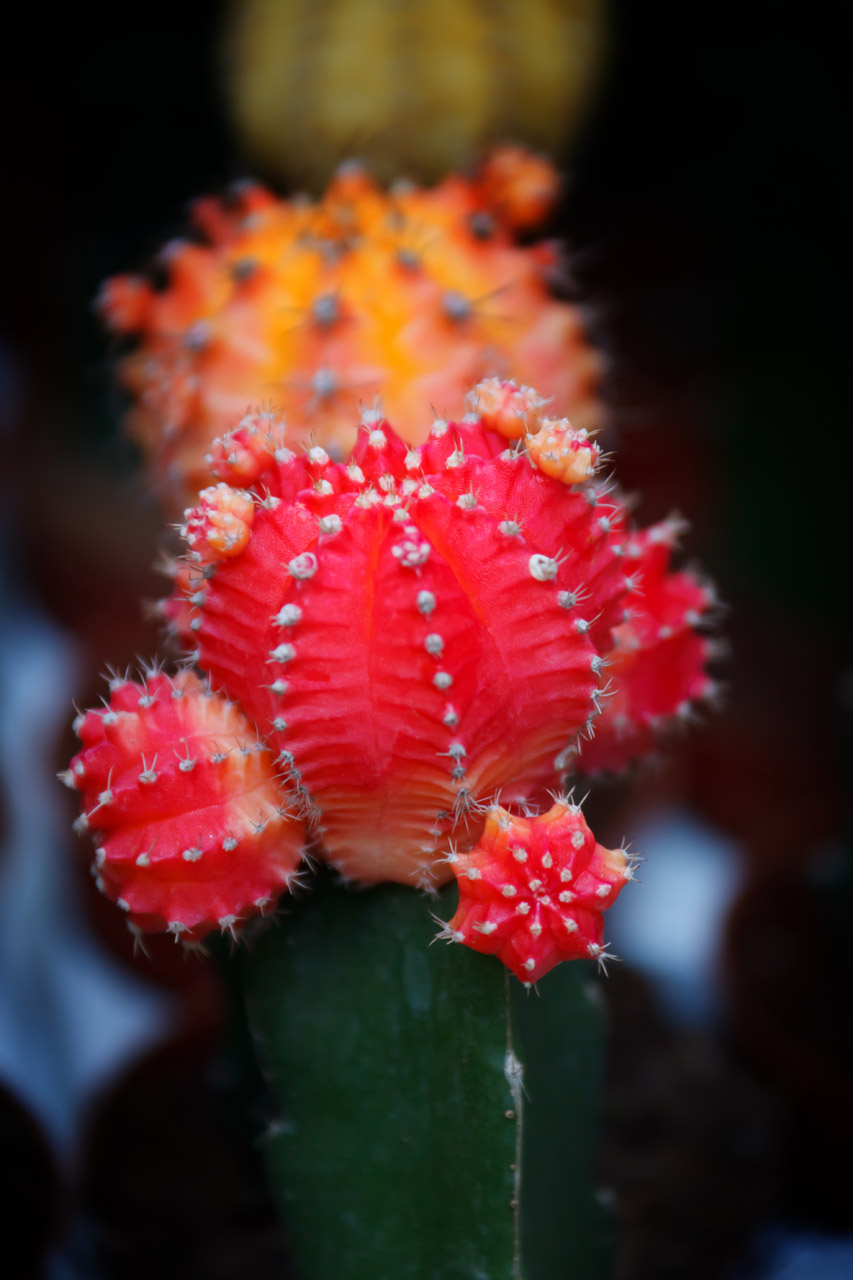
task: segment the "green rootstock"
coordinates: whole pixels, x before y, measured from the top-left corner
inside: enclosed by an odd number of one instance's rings
[[[601,1063],[600,1008],[588,966],[578,963],[560,965],[529,993],[493,958],[438,941],[428,899],[410,889],[389,885],[359,892],[325,884],[292,905],[280,924],[257,939],[246,960],[247,999],[259,1054],[280,1115],[265,1140],[268,1173],[302,1280],[597,1280],[606,1274],[603,1215],[594,1193],[593,1162]],[[448,918],[457,892],[453,885],[438,900],[438,914]]]

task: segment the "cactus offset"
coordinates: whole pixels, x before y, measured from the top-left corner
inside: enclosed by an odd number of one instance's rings
[[[717,645],[700,630],[711,622],[718,602],[713,588],[688,570],[669,572],[669,563],[682,526],[678,519],[670,519],[633,534],[625,542],[623,563],[635,592],[625,620],[615,629],[610,670],[614,689],[596,722],[594,738],[586,744],[577,762],[578,771],[585,774],[620,770],[633,761],[652,752],[658,739],[668,730],[692,719],[694,706],[713,699],[717,686],[707,672],[707,664],[714,658]]]
[[[448,859],[460,888],[459,907],[442,934],[450,941],[464,943],[476,951],[497,955],[521,981],[532,985],[563,959],[592,958],[603,964],[608,956],[602,940],[602,914],[632,875],[623,850],[608,850],[597,844],[578,806],[561,798],[543,815],[529,819],[496,806],[490,810],[478,845],[466,855],[450,854]]]
[[[552,412],[569,414],[578,429],[598,426],[599,357],[587,345],[576,308],[549,295],[547,277],[557,260],[551,246],[520,247],[514,240],[516,228],[530,226],[547,212],[557,188],[554,170],[514,149],[498,152],[473,180],[452,176],[430,191],[403,186],[386,195],[358,168],[344,167],[319,203],[277,200],[259,186],[242,186],[229,200],[197,200],[192,223],[205,242],[173,241],[160,257],[169,282],[162,291],[143,277],[118,277],[104,284],[99,308],[112,331],[137,338],[138,346],[120,363],[120,379],[134,401],[126,422],[164,496],[186,502],[212,480],[217,451],[213,441],[236,427],[247,411],[269,401],[286,414],[291,444],[309,436],[340,455],[354,443],[357,405],[379,402],[406,439],[418,440],[425,405],[459,416],[467,388],[485,375],[513,373],[550,398]]]
[[[142,931],[167,929],[183,942],[195,941],[216,927],[231,932],[249,916],[267,908],[294,879],[304,843],[303,825],[287,812],[269,757],[249,722],[231,702],[206,690],[192,673],[180,673],[173,678],[155,672],[140,683],[116,678],[111,682],[109,702],[103,711],[88,711],[75,726],[83,745],[63,779],[81,795],[83,810],[77,826],[93,833],[96,843],[95,873],[100,888],[126,912],[130,928]]]

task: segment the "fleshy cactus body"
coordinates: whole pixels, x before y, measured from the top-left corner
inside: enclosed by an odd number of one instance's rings
[[[499,151],[473,181],[452,176],[430,191],[401,185],[387,196],[357,167],[344,168],[318,203],[278,200],[259,186],[243,185],[229,200],[203,199],[194,204],[193,223],[199,240],[171,242],[160,258],[169,283],[161,290],[145,277],[125,276],[108,281],[101,294],[100,311],[114,333],[136,337],[138,346],[120,363],[120,378],[133,400],[127,427],[144,451],[160,491],[184,504],[211,480],[208,456],[213,440],[234,428],[247,412],[271,402],[286,415],[292,444],[309,435],[339,457],[354,444],[358,405],[377,401],[404,437],[415,442],[425,435],[424,405],[442,414],[461,415],[466,390],[481,377],[510,372],[551,398],[551,412],[570,415],[576,428],[597,426],[600,358],[586,345],[577,308],[551,297],[547,281],[559,263],[551,245],[519,246],[514,235],[547,214],[558,185],[552,169],[518,151]]]
[[[497,955],[521,981],[533,984],[558,963],[566,959],[591,958],[603,963],[607,957],[602,934],[602,915],[633,874],[623,849],[609,850],[597,844],[578,806],[567,799],[559,799],[546,813],[530,819],[495,805],[489,812],[480,841],[467,855],[450,854],[449,862],[460,886],[459,907],[443,933],[451,941],[464,943],[477,951]]]
[[[576,766],[581,774],[621,770],[630,762],[653,751],[657,742],[666,732],[691,719],[696,704],[712,700],[718,688],[706,669],[716,652],[716,642],[705,634],[717,610],[717,596],[712,586],[689,571],[671,572],[669,565],[684,523],[674,518],[633,533],[624,544],[624,568],[637,592],[623,622],[614,630],[611,664],[612,692],[596,722],[594,739],[585,744]]]
[[[89,713],[80,726],[86,748],[69,775],[84,792],[89,824],[114,833],[103,843],[104,887],[132,908],[198,932],[227,916],[241,918],[292,872],[301,835],[298,825],[285,825],[286,867],[252,895],[183,917],[150,903],[142,892],[149,843],[184,874],[187,850],[205,850],[189,879],[194,886],[213,861],[203,840],[182,827],[206,804],[205,829],[214,845],[228,837],[228,796],[263,798],[264,816],[243,856],[256,874],[274,843],[264,823],[285,824],[289,806],[305,813],[317,852],[353,880],[433,887],[452,877],[454,851],[470,849],[482,835],[484,809],[496,799],[517,813],[545,805],[588,746],[616,657],[629,676],[621,701],[642,720],[651,682],[663,683],[662,702],[676,707],[704,690],[704,643],[693,634],[703,590],[689,574],[668,574],[668,526],[632,533],[621,505],[596,481],[597,445],[564,421],[543,418],[544,401],[530,388],[488,380],[471,392],[472,412],[458,424],[435,420],[425,444],[411,447],[374,411],[363,415],[354,452],[338,464],[318,445],[293,454],[273,423],[246,423],[219,446],[218,466],[235,468],[242,485],[212,484],[186,514],[187,554],[164,612],[216,692],[209,695],[187,675],[170,691],[160,676],[153,694],[119,682],[106,713]],[[644,634],[666,614],[677,635],[679,660],[661,674],[643,646],[628,647],[636,666],[619,657],[627,625]],[[165,821],[143,776],[155,752],[171,770]],[[613,739],[619,764],[645,741],[641,734]],[[217,734],[245,742],[242,751],[210,745]],[[650,597],[644,607],[638,562],[649,571]],[[202,756],[197,773],[179,758],[184,740],[190,757]],[[586,925],[579,940],[585,948],[601,939]],[[606,736],[594,764],[608,764]],[[193,790],[203,781],[210,790],[202,801]],[[164,839],[169,822],[177,825],[175,839]],[[133,828],[126,848],[121,828]]]
[[[619,551],[625,536],[621,510],[589,485],[574,489],[546,475],[477,418],[458,424],[436,423],[425,445],[411,450],[378,415],[367,415],[349,463],[336,465],[320,447],[276,461],[255,480],[258,502],[249,528],[232,513],[246,498],[222,484],[205,491],[187,521],[191,606],[176,601],[179,618],[196,645],[196,660],[212,681],[237,700],[265,736],[294,788],[310,799],[325,854],[348,876],[363,882],[437,883],[451,874],[443,859],[449,840],[477,836],[479,803],[498,792],[514,804],[540,800],[565,774],[565,758],[595,716],[612,629],[622,618],[627,590]],[[220,507],[234,518],[234,547],[222,549]]]
[[[82,796],[83,811],[77,825],[92,832],[96,840],[95,872],[100,887],[126,911],[132,929],[169,931],[184,941],[194,941],[216,927],[231,932],[248,916],[264,910],[293,882],[304,844],[304,826],[287,811],[268,753],[241,711],[222,697],[211,695],[194,674],[182,673],[172,678],[156,673],[141,683],[116,678],[111,684],[109,705],[102,711],[88,711],[76,724],[83,746],[63,779]]]

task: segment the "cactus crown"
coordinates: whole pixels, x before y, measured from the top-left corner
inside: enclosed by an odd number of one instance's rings
[[[218,479],[185,514],[186,557],[175,567],[175,589],[162,610],[210,686],[190,676],[115,686],[106,713],[89,713],[80,727],[84,745],[68,776],[84,794],[87,824],[100,832],[99,873],[106,891],[128,903],[135,923],[177,923],[194,937],[225,919],[231,927],[292,879],[306,832],[316,853],[362,884],[390,880],[430,888],[458,875],[463,895],[450,935],[499,954],[523,980],[534,980],[563,957],[603,953],[599,915],[628,877],[624,856],[598,847],[575,806],[562,804],[531,823],[527,817],[584,767],[597,719],[605,725],[593,759],[598,768],[643,746],[651,724],[705,691],[705,643],[694,630],[710,600],[691,575],[667,572],[674,525],[633,532],[620,501],[598,480],[599,447],[566,421],[544,418],[545,401],[532,389],[488,378],[470,393],[471,411],[457,423],[436,419],[421,446],[404,441],[378,411],[363,411],[351,457],[338,463],[318,444],[292,451],[275,416],[251,416],[217,444],[209,463]],[[540,873],[517,884],[520,864],[499,857],[504,819],[523,833]],[[205,903],[214,851],[232,854],[230,896]],[[546,856],[588,888],[541,893]],[[152,810],[154,757],[170,762],[166,809]],[[160,898],[149,895],[146,858],[156,861]],[[249,831],[233,814],[249,813],[248,795],[260,810]],[[609,727],[600,707],[609,696],[621,709]],[[679,659],[664,681],[653,674],[676,653]],[[513,884],[518,901],[508,915],[505,899]]]
[[[634,873],[623,850],[608,850],[597,844],[578,806],[568,797],[560,796],[545,814],[531,818],[511,813],[497,804],[489,811],[481,839],[470,853],[449,858],[460,888],[459,907],[442,934],[450,941],[462,942],[478,951],[498,955],[520,980],[531,985],[562,959],[595,958],[603,968],[608,957],[602,935],[602,914]]]

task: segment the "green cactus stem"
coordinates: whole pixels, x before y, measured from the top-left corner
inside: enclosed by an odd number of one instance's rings
[[[291,903],[285,920],[256,939],[245,959],[246,994],[258,1053],[279,1112],[264,1141],[270,1185],[291,1244],[299,1280],[566,1280],[596,1280],[606,1274],[606,1221],[593,1189],[594,1142],[601,1071],[601,1007],[588,962],[565,963],[528,991],[493,958],[437,941],[427,898],[395,884],[354,892],[325,880],[309,896]],[[437,915],[449,917],[458,892],[453,885],[438,897]]]

